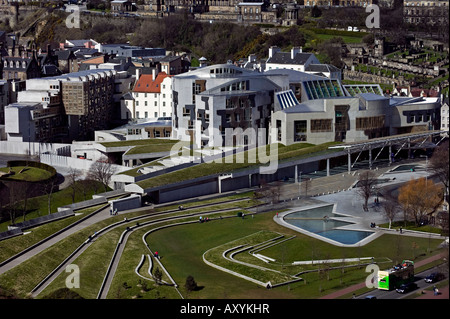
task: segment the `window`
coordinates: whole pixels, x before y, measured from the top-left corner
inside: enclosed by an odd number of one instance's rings
[[[136,118],[139,118],[139,111],[137,111],[136,114]]]
[[[148,118],[148,112],[145,112],[144,114],[145,118]]]
[[[331,132],[332,130],[332,120],[330,119],[314,119],[316,120],[311,120],[311,132]]]
[[[294,142],[305,141],[307,140],[307,121],[305,120],[301,120],[299,121],[294,121]]]

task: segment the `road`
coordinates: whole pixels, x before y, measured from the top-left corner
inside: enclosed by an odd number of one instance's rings
[[[377,289],[360,295],[355,299],[365,299],[365,297],[370,295],[374,296],[378,299],[401,299],[406,298],[411,295],[421,291],[428,288],[432,287],[437,283],[427,283],[424,281],[425,277],[432,273],[432,272],[436,272],[436,269],[429,269],[429,270],[419,273],[415,275],[415,282],[418,286],[418,288],[412,291],[405,294],[401,294],[394,290],[389,291],[383,290],[379,290]]]

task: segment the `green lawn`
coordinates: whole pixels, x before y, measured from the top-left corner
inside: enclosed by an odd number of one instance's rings
[[[15,167],[4,167],[0,168],[0,172],[9,172],[11,168],[11,171],[15,173],[3,179],[12,180],[23,181],[34,182],[39,181],[46,180],[52,176],[51,172],[46,170],[34,167],[17,166]]]
[[[106,142],[101,142],[100,144],[106,147],[110,147],[137,146],[162,145],[160,144],[172,144],[172,145],[178,142],[179,141],[167,139],[143,139],[141,140],[128,140],[124,141]]]
[[[205,176],[217,174],[227,173],[252,167],[263,166],[268,166],[269,163],[264,164],[259,162],[259,157],[254,160],[248,160],[248,150],[244,154],[244,161],[237,160],[236,156],[229,156],[221,160],[221,162],[204,163],[151,178],[139,182],[136,184],[144,189],[173,183]],[[291,160],[309,157],[330,152],[335,152],[339,150],[328,150],[329,147],[338,143],[334,142],[331,142],[318,145],[315,145],[304,143],[293,144],[289,146],[285,146],[281,144],[277,144],[277,157],[274,158],[279,162],[287,160]],[[271,146],[267,146],[265,154],[273,154],[269,150]]]
[[[362,247],[352,248],[340,248],[295,232],[273,222],[273,211],[246,218],[226,218],[205,223],[196,223],[159,230],[146,237],[146,242],[153,251],[158,251],[162,257],[161,261],[179,286],[180,291],[185,298],[211,298],[215,299],[230,298],[248,299],[271,298],[316,298],[346,286],[364,281],[367,274],[364,267],[356,267],[351,270],[326,272],[326,279],[315,272],[300,275],[304,281],[272,289],[267,289],[227,273],[215,269],[205,264],[202,259],[203,254],[210,249],[256,234],[262,230],[281,233],[289,237],[295,235],[295,238],[284,243],[261,251],[262,254],[282,261],[286,272],[291,272],[287,265],[294,261],[316,259],[362,257],[374,256],[378,261],[385,261],[387,257],[394,262],[415,256],[417,261],[437,252],[436,248],[440,240],[425,239],[391,235],[385,235]],[[111,223],[123,219],[123,214],[91,226],[67,238],[17,267],[0,276],[1,286],[14,291],[24,297],[43,277],[91,234]],[[142,240],[142,235],[156,226],[147,226],[132,232],[128,240],[110,290],[109,298],[141,298],[145,299],[166,298],[172,299],[180,297],[173,287],[160,286],[137,276],[134,271],[143,254],[148,254],[148,250]],[[130,222],[96,239],[90,247],[73,263],[80,267],[81,288],[75,291],[85,298],[95,298],[120,235],[126,227],[136,223]],[[65,286],[67,274],[63,272],[38,298],[42,298],[52,291]],[[201,289],[188,293],[183,287],[187,275],[192,275]],[[251,203],[243,200],[240,210]],[[142,282],[147,282],[147,290],[141,287]],[[225,208],[227,204],[218,204],[216,208]],[[197,216],[184,219],[197,221]],[[140,215],[146,212],[135,212],[133,216]],[[147,262],[141,272],[145,275]],[[384,264],[380,266],[388,268],[391,264]],[[235,211],[227,214],[237,216]],[[151,220],[156,217],[149,217],[145,220]],[[235,207],[235,203],[227,207]]]
[[[158,250],[162,257],[162,261],[171,275],[179,285],[183,285],[187,276],[192,275],[202,289],[188,294],[190,298],[316,298],[346,286],[364,281],[366,276],[365,267],[357,267],[352,270],[329,272],[330,280],[319,278],[315,272],[303,275],[304,281],[286,286],[268,290],[258,286],[250,282],[208,266],[202,260],[203,253],[210,249],[254,234],[262,230],[278,231],[289,236],[296,235],[295,239],[262,251],[264,255],[280,260],[282,255],[285,263],[301,260],[310,260],[313,254],[315,259],[324,258],[345,258],[374,256],[376,260],[385,261],[387,257],[394,261],[409,258],[414,254],[420,258],[428,257],[427,249],[430,243],[433,253],[441,241],[385,235],[363,247],[353,248],[340,248],[300,234],[275,224],[272,219],[273,213],[265,213],[252,218],[248,217],[244,219],[238,218],[226,219],[207,223],[179,226],[158,231],[147,237],[147,242],[153,251]],[[126,261],[133,260],[124,267],[119,267],[116,280],[119,284],[124,282],[137,284],[138,280],[132,271],[139,261],[141,254],[145,253],[145,247],[140,243],[142,233],[138,232],[128,239]],[[389,268],[391,263],[382,263],[381,267]],[[413,242],[419,247],[413,252]],[[147,294],[142,294],[142,298],[146,298]],[[174,298],[172,294],[167,298]]]

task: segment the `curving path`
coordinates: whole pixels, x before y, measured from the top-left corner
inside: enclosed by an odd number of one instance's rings
[[[29,247],[18,254],[0,263],[0,275],[15,267],[69,236],[87,227],[104,220],[112,217],[109,212],[109,205],[105,205],[104,207],[94,212],[75,223],[70,225],[54,234]],[[34,298],[62,272],[64,271],[66,266],[70,264],[79,256],[91,245],[92,241],[88,239],[84,242],[58,266],[42,281],[30,292]],[[108,226],[101,230],[90,236],[92,240],[102,235],[110,230],[128,223],[135,222],[141,219],[147,218],[158,215],[162,216],[181,212],[177,209],[158,212],[154,212],[128,219],[123,220]],[[230,200],[208,204],[193,206],[182,210],[187,211],[197,208],[219,205],[222,203],[240,202],[249,198],[242,198],[240,199]],[[167,216],[158,220],[167,220]],[[203,211],[200,215],[206,215]],[[232,208],[235,210],[240,208]],[[214,211],[214,213],[219,211]]]

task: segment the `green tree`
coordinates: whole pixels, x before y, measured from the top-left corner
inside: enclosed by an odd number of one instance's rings
[[[194,291],[198,289],[198,286],[196,282],[193,277],[194,276],[189,275],[186,279],[185,285],[184,285],[186,290],[189,292],[190,292]]]

